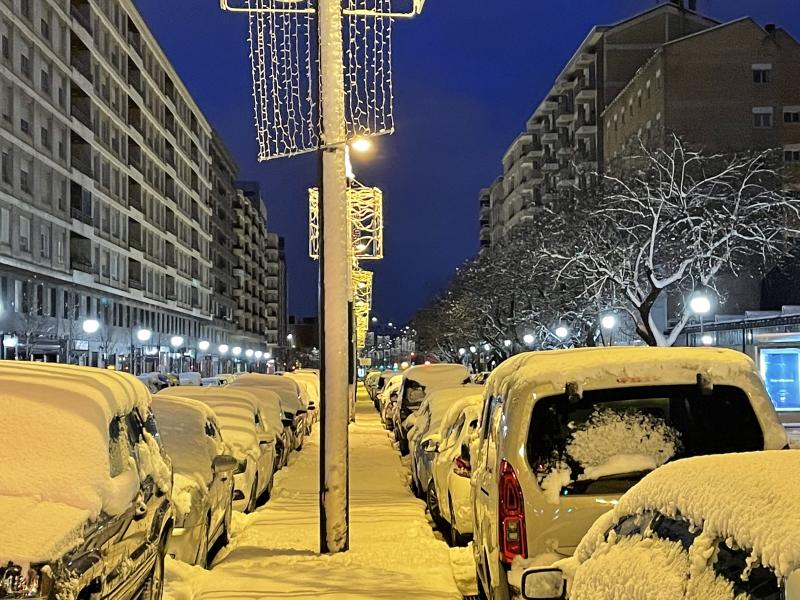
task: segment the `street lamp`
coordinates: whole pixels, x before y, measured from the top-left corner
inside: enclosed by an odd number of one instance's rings
[[[253,357],[254,353],[255,352],[251,349],[247,349],[245,352],[245,356],[248,358],[249,358]]]
[[[203,340],[198,343],[198,347],[200,351],[205,352],[209,350],[210,346],[210,342],[206,340]]]
[[[371,319],[372,324],[373,323],[377,323],[378,322],[378,318],[375,316],[374,315]]]
[[[177,336],[172,336],[170,340],[170,343],[173,348],[177,349],[183,346],[184,342],[184,338],[181,336],[175,335]]]
[[[701,341],[703,345],[709,346],[713,344],[714,343],[714,339],[712,335],[708,334],[705,334],[701,336]]]
[[[703,294],[695,294],[690,301],[690,308],[692,312],[702,317],[710,312],[711,308],[711,303],[709,298]]]
[[[152,331],[146,328],[142,328],[137,331],[136,336],[139,342],[147,342],[151,339],[152,335]]]
[[[264,353],[260,350],[258,350],[254,352],[256,360],[260,360],[262,358],[263,354]]]
[[[474,354],[475,352],[476,354],[477,350],[476,346],[472,345],[469,348],[470,352]]]
[[[483,347],[486,352],[488,352],[491,350],[491,346],[489,343],[485,343]]]
[[[270,360],[272,357],[271,353],[270,352],[266,352],[265,354],[264,352],[264,357],[266,360]]]
[[[569,334],[569,330],[564,326],[560,326],[555,329],[555,335],[561,339],[563,339],[567,338]]]
[[[220,354],[226,354],[229,350],[229,346],[226,344],[222,344],[218,346],[218,350]]]
[[[233,355],[238,357],[240,355],[242,351],[241,347],[235,346],[237,347],[233,347],[231,351]]]
[[[17,336],[9,336],[3,338],[2,344],[4,348],[15,348],[18,344],[18,340]]]
[[[609,330],[613,329],[617,323],[616,316],[609,314],[602,317],[601,321],[601,325],[603,329]]]
[[[460,356],[464,356],[466,353],[466,349],[462,347],[458,350],[459,357]]]
[[[373,145],[371,140],[364,137],[360,137],[355,139],[350,143],[350,147],[355,151],[359,153],[364,153],[372,149]]]
[[[532,345],[534,342],[534,336],[531,334],[526,334],[523,336],[523,340],[526,345]]]
[[[511,347],[512,343],[513,342],[509,339],[505,339],[503,342],[504,346],[507,348]]]
[[[87,319],[83,321],[82,326],[83,331],[88,334],[93,334],[97,332],[100,328],[100,323],[95,319]]]

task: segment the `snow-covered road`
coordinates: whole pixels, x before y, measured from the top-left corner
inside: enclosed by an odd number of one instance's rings
[[[302,452],[293,454],[289,467],[278,473],[272,499],[252,516],[235,513],[234,534],[230,545],[221,552],[210,572],[168,559],[165,599],[174,600],[191,600],[291,598],[296,600],[326,598],[346,600],[367,599],[461,599],[451,570],[448,547],[432,533],[422,502],[414,498],[408,488],[408,474],[371,404],[365,399],[358,403],[357,422],[350,426],[351,462],[351,551],[333,556],[318,555],[318,453],[319,449],[318,428],[307,440]]]

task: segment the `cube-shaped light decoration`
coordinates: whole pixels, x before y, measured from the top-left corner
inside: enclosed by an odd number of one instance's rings
[[[358,260],[377,260],[383,258],[382,195],[381,189],[366,187],[354,180],[349,183],[347,194],[351,225],[352,247],[351,251],[354,258]],[[309,256],[314,259],[319,259],[319,196],[317,188],[309,188]]]
[[[358,348],[363,348],[365,344],[368,329],[371,306],[373,274],[372,272],[360,269],[355,266],[352,271],[353,307],[354,313],[356,340],[356,344]]]

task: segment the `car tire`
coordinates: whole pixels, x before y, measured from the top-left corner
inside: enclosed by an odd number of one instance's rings
[[[406,439],[402,438],[398,438],[399,447],[401,455],[405,456],[409,454],[409,449],[408,442]]]
[[[143,600],[162,600],[164,587],[165,543],[159,547],[156,561],[150,574],[141,591],[139,597]]]
[[[435,525],[438,530],[447,536],[447,524],[441,514],[441,508],[439,504],[439,500],[435,490],[435,487],[432,481],[429,481],[425,496],[425,500],[427,508]]]

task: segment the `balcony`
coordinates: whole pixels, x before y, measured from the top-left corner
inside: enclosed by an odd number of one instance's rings
[[[128,237],[129,247],[141,252],[145,252],[145,246],[143,242],[142,227],[140,222],[130,217],[128,218]]]
[[[128,200],[130,209],[131,208],[143,213],[142,190],[141,185],[135,180],[129,177],[128,182]]]
[[[177,260],[175,246],[170,242],[165,242],[165,264],[169,267],[177,268]]]
[[[128,160],[129,164],[135,168],[140,172],[142,172],[142,152],[140,147],[136,141],[129,137],[128,140]]]
[[[141,263],[133,258],[128,258],[128,284],[131,289],[143,290],[141,268]]]
[[[73,33],[71,39],[71,48],[70,63],[73,68],[91,83],[93,83],[92,62],[91,53],[82,41]]]
[[[144,80],[141,72],[134,62],[129,57],[128,64],[128,84],[136,90],[141,97],[144,97]]]
[[[78,134],[73,131],[71,135],[71,166],[89,177],[93,177],[92,156],[92,150],[91,145]]]
[[[92,256],[92,250],[91,241],[87,238],[73,231],[70,234],[70,268],[79,271],[86,273],[93,273]]]
[[[93,34],[91,19],[91,7],[88,0],[72,0],[70,8],[70,13],[74,20],[80,24],[89,34]]]
[[[88,95],[84,93],[82,89],[73,82],[70,88],[70,109],[71,115],[88,128],[92,128],[92,102]]]

